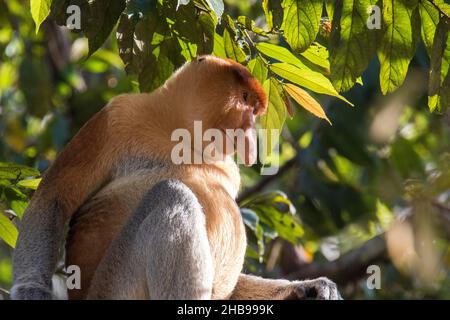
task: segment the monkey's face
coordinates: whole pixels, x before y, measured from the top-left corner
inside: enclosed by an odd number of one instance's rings
[[[202,56],[190,64],[195,73],[196,87],[196,96],[201,98],[196,101],[193,114],[199,119],[203,120],[203,130],[218,129],[223,133],[223,141],[228,142],[216,147],[217,151],[223,154],[238,152],[239,156],[247,166],[255,164],[257,156],[257,145],[255,127],[255,118],[265,112],[267,108],[267,98],[260,84],[245,67],[233,61],[210,56]],[[227,143],[232,145],[232,148],[227,148]]]

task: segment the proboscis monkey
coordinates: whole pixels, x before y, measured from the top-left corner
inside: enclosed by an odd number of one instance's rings
[[[256,159],[256,137],[251,134],[256,116],[264,113],[267,107],[267,99],[260,85],[246,68],[234,62],[210,56],[203,56],[181,68],[157,90],[149,94],[130,94],[116,97],[87,123],[64,149],[44,176],[24,215],[13,259],[14,283],[11,293],[13,299],[52,299],[51,280],[62,244],[66,238],[66,264],[81,267],[81,290],[70,290],[69,297],[73,299],[279,299],[304,298],[311,294],[316,298],[337,299],[339,294],[334,283],[325,278],[303,281],[272,280],[241,274],[246,246],[246,238],[243,222],[235,200],[240,182],[239,170],[231,155],[235,152],[236,140],[227,135],[227,129],[242,129],[246,147],[239,152],[246,165],[252,165]],[[202,130],[219,129],[224,139],[233,145],[232,151],[217,146],[218,159],[200,164],[174,164],[170,155],[176,143],[170,138],[174,130],[182,128],[193,134],[194,121],[202,121]],[[192,145],[192,154],[203,151]],[[68,236],[64,231],[68,222]]]

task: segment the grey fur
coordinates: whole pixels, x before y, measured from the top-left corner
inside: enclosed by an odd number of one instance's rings
[[[113,178],[125,177],[130,175],[136,173],[136,171],[149,169],[154,170],[166,168],[168,167],[168,165],[151,159],[147,157],[139,156],[128,156],[119,161],[112,173]]]
[[[179,181],[175,180],[165,180],[156,184],[144,197],[133,215],[113,243],[99,266],[92,282],[88,297],[90,299],[128,299],[145,297],[155,299],[211,299],[213,276],[213,265],[206,231],[204,215],[196,197],[189,188]],[[123,274],[132,275],[124,278]]]
[[[35,219],[26,213],[23,217],[17,242],[17,246],[14,251],[13,258],[13,279],[14,285],[11,289],[11,299],[52,299],[51,286],[52,277],[59,255],[59,251],[63,238],[64,222],[57,202],[53,202],[46,205],[41,203],[34,203],[32,202],[27,210],[36,214],[41,214],[41,219]]]

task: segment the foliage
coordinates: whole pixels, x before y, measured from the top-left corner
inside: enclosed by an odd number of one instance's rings
[[[416,211],[426,215],[438,216],[436,205],[448,207],[450,130],[443,115],[450,104],[450,6],[442,0],[327,0],[240,1],[204,0],[31,0],[29,7],[17,0],[0,1],[0,204],[0,237],[8,246],[0,242],[0,285],[8,287],[11,280],[10,255],[17,236],[17,224],[38,182],[38,178],[78,129],[112,97],[123,92],[151,91],[162,84],[179,66],[201,54],[211,54],[232,59],[246,66],[262,84],[269,98],[268,113],[259,120],[261,128],[280,129],[280,174],[239,203],[249,237],[246,266],[249,271],[276,276],[284,269],[275,248],[280,240],[302,246],[308,262],[322,263],[343,255],[376,236],[389,231],[393,222],[406,211]],[[417,268],[404,268],[400,258],[391,253],[383,269],[383,290],[368,291],[363,282],[352,280],[343,288],[347,297],[382,298],[397,297],[416,298],[429,297],[448,298],[448,228],[438,222],[416,224],[415,240],[431,244],[433,256],[440,256],[432,277],[420,276],[426,268],[419,263],[412,263]],[[81,29],[70,32],[56,27],[54,23],[65,26],[74,12],[66,10],[72,4],[81,8]],[[242,169],[243,187],[257,186],[266,179],[257,174],[260,166]],[[368,29],[368,22],[376,18],[376,11],[367,10],[373,5],[380,7],[381,29]],[[430,236],[423,236],[422,225],[433,231]]]

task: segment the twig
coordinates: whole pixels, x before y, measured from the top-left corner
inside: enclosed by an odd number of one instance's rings
[[[9,291],[6,290],[2,288],[0,288],[0,296],[3,296],[4,299],[8,299],[10,298],[10,294]]]
[[[276,174],[272,175],[265,176],[255,185],[246,189],[238,196],[237,201],[238,203],[241,202],[249,197],[254,194],[260,191],[291,168],[297,163],[297,157],[294,157],[288,161],[282,166],[281,166],[279,170]]]
[[[351,251],[334,261],[329,261],[320,263],[316,262],[294,266],[297,269],[286,276],[290,279],[309,279],[323,276],[327,277],[340,284],[344,284],[356,278],[358,278],[365,273],[368,266],[382,260],[387,259],[387,247],[383,233],[369,240],[359,247]],[[288,254],[290,249],[287,249]],[[291,270],[285,270],[289,272]]]

